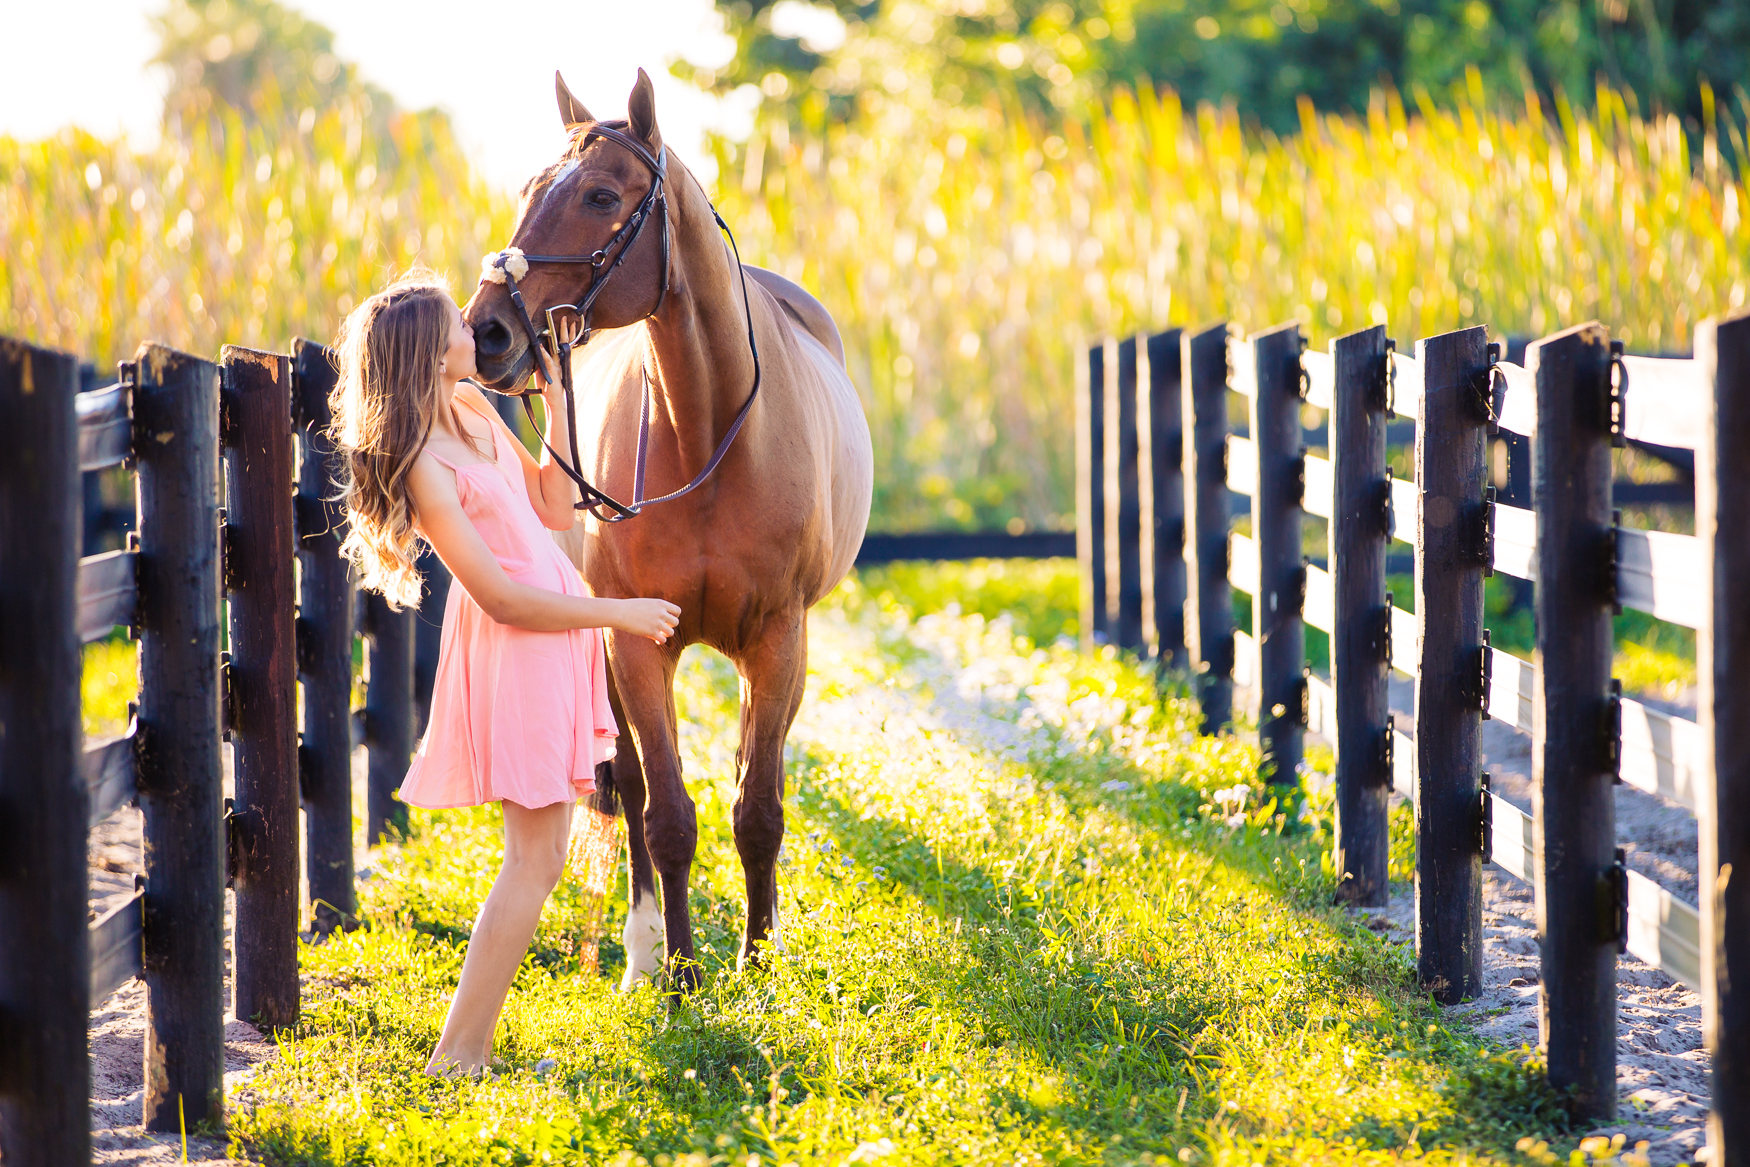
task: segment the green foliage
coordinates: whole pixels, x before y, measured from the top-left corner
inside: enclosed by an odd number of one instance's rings
[[[1558,1131],[1569,1128],[1569,1116],[1563,1096],[1549,1087],[1546,1077],[1547,1067],[1540,1059],[1521,1052],[1500,1052],[1472,1064],[1457,1078],[1451,1089],[1454,1099],[1479,1110],[1498,1115],[1506,1124]]]
[[[1723,157],[1743,153],[1741,122],[1722,113],[1698,150],[1674,120],[1639,117],[1622,91],[1599,89],[1594,114],[1536,101],[1505,113],[1478,94],[1408,108],[1383,90],[1357,116],[1319,116],[1306,107],[1294,135],[1249,133],[1238,114],[1188,106],[1171,89],[1106,87],[1065,111],[1037,112],[999,93],[949,104],[919,84],[941,76],[893,56],[883,86],[858,90],[859,117],[835,122],[822,104],[768,120],[745,146],[717,142],[718,200],[749,255],[814,289],[838,320],[876,444],[875,529],[1070,525],[1075,370],[1090,336],[1229,318],[1242,331],[1298,318],[1314,342],[1385,319],[1407,352],[1415,337],[1481,322],[1500,333],[1541,333],[1596,316],[1637,349],[1682,349],[1698,319],[1745,304],[1746,189]],[[462,293],[480,254],[508,237],[513,202],[478,179],[441,114],[397,111],[333,57],[330,34],[263,0],[178,0],[163,19],[164,57],[180,77],[170,135],[150,151],[72,131],[42,142],[0,141],[0,252],[11,258],[0,281],[0,331],[70,350],[105,367],[151,336],[209,355],[225,342],[281,349],[297,334],[326,338],[355,301],[415,261],[449,273]],[[1112,11],[1103,40],[1081,25],[1083,45],[1121,41],[1128,16]],[[1021,14],[1071,36],[1060,4]],[[933,28],[914,4],[910,37]]]
[[[137,646],[131,641],[118,634],[84,645],[81,691],[83,728],[86,738],[101,738],[118,735],[125,731],[128,721],[128,703],[136,699],[139,690],[138,681]]]
[[[232,110],[252,120],[278,121],[277,130],[292,130],[303,108],[322,109],[364,97],[379,114],[378,131],[384,131],[395,106],[387,93],[362,81],[356,70],[335,55],[331,31],[274,0],[170,0],[164,11],[149,18],[160,42],[153,62],[166,67],[171,77],[164,104],[167,129],[181,132],[210,117]]]
[[[717,90],[759,84],[772,107],[796,118],[816,111],[855,121],[868,94],[895,89],[895,73],[946,107],[1010,97],[1032,111],[1075,108],[1119,82],[1171,85],[1188,101],[1230,105],[1279,135],[1300,128],[1303,98],[1324,110],[1368,109],[1371,89],[1382,84],[1446,97],[1461,92],[1488,105],[1517,104],[1529,87],[1549,98],[1564,92],[1584,101],[1598,81],[1639,94],[1657,108],[1685,113],[1694,128],[1713,115],[1712,88],[1730,94],[1750,67],[1750,16],[1739,6],[1684,0],[1656,5],[1629,0],[1585,4],[1574,0],[1222,0],[1190,6],[1179,0],[1025,0],[1013,3],[954,0],[828,0],[807,7],[835,13],[845,24],[844,44],[833,47],[803,39],[774,17],[775,0],[716,0],[739,50],[731,64],[715,72],[680,63],[675,72]]]
[[[1637,349],[1685,349],[1698,319],[1745,303],[1746,191],[1710,136],[1696,157],[1676,121],[1641,119],[1617,91],[1599,90],[1595,115],[1537,101],[1505,114],[1467,96],[1446,110],[1377,93],[1364,117],[1306,114],[1299,134],[1248,135],[1236,113],[1186,108],[1171,90],[1113,91],[1108,104],[1042,117],[996,101],[950,107],[906,87],[865,93],[866,115],[851,123],[768,121],[744,147],[718,142],[719,206],[736,226],[745,254],[814,289],[839,322],[854,380],[865,395],[876,452],[876,529],[1006,524],[1066,528],[1072,510],[1074,379],[1089,337],[1227,319],[1242,331],[1299,319],[1320,349],[1334,336],[1384,320],[1408,352],[1415,338],[1480,323],[1499,334],[1538,335],[1593,317]],[[1721,119],[1720,134],[1740,141],[1740,123]]]
[[[1696,662],[1692,651],[1687,654],[1659,648],[1656,641],[1649,645],[1622,639],[1619,634],[1617,653],[1613,671],[1628,693],[1648,693],[1671,699],[1679,698],[1685,688],[1696,684]]]
[[[1015,634],[1041,646],[1077,637],[1079,616],[1079,570],[1074,559],[1043,560],[985,560],[960,563],[902,562],[858,570],[856,596],[871,599],[879,604],[897,606],[918,616],[938,612],[977,614],[988,621],[1007,616]]]
[[[499,845],[494,811],[414,812],[415,837],[384,849],[361,896],[365,928],[304,949],[305,1017],[231,1106],[234,1154],[285,1164],[605,1162],[679,1164],[1388,1162],[1412,1145],[1433,1162],[1507,1163],[1515,1138],[1558,1139],[1532,1084],[1517,1094],[1487,1085],[1497,1054],[1442,1019],[1413,984],[1405,954],[1332,907],[1316,830],[1286,831],[1286,815],[1255,781],[1256,748],[1232,738],[1197,738],[1194,708],[1124,661],[1019,641],[1004,621],[916,611],[951,593],[973,606],[980,567],[884,576],[877,592],[853,580],[812,617],[810,690],[791,741],[789,827],[780,873],[783,944],[760,970],[735,969],[743,889],[729,824],[734,778],[736,676],[722,659],[695,649],[682,660],[678,697],[683,753],[701,829],[691,901],[705,984],[673,1009],[652,989],[615,993],[621,955],[610,945],[597,976],[575,954],[590,908],[568,887],[551,901],[505,1008],[497,1051],[506,1064],[485,1080],[441,1081],[421,1076],[460,967],[466,928],[497,869]],[[611,894],[610,919],[624,909],[624,885]]]
[[[160,22],[164,59],[174,71],[169,132],[161,145],[146,151],[72,130],[38,143],[0,137],[0,252],[10,258],[0,282],[0,331],[71,351],[103,368],[125,358],[147,337],[210,356],[225,342],[283,351],[297,334],[327,340],[350,307],[400,269],[422,262],[450,275],[465,298],[480,255],[508,235],[514,204],[476,175],[440,112],[400,112],[331,57],[331,33],[266,0],[209,0],[174,4]]]

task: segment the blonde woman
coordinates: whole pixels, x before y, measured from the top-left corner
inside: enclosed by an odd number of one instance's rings
[[[607,697],[603,627],[664,642],[676,627],[680,609],[666,600],[594,598],[547,531],[567,530],[575,520],[573,486],[555,463],[533,459],[467,378],[475,373],[475,340],[447,289],[430,274],[416,271],[366,301],[347,317],[338,342],[342,370],[333,398],[334,437],[343,457],[349,530],[343,549],[356,566],[363,587],[381,592],[395,608],[418,604],[417,541],[423,537],[453,574],[427,733],[400,789],[404,802],[426,808],[502,804],[505,846],[503,864],[472,931],[459,982],[427,1073],[472,1073],[488,1065],[498,1014],[535,931],[542,906],[563,873],[573,801],[593,791],[595,765],[611,757],[617,730]]]

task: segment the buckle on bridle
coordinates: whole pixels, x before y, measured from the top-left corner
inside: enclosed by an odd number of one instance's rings
[[[582,347],[588,344],[591,332],[578,306],[574,304],[558,304],[545,309],[546,328],[540,333],[538,339],[551,345],[550,354],[565,367],[564,359],[574,347]],[[564,339],[568,334],[571,339]]]

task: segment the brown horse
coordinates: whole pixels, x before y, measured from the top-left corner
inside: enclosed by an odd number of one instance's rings
[[[844,578],[861,546],[871,499],[873,467],[869,430],[830,315],[811,295],[775,274],[747,266],[745,286],[703,187],[662,145],[650,79],[640,69],[624,122],[605,123],[666,162],[666,212],[628,240],[618,234],[651,189],[655,171],[622,142],[588,135],[594,119],[558,79],[559,109],[572,143],[563,156],[525,185],[511,245],[530,255],[580,256],[623,245],[626,257],[599,291],[590,324],[603,332],[574,354],[581,468],[590,482],[618,500],[631,499],[645,377],[651,389],[647,495],[680,489],[708,464],[756,384],[756,344],[762,383],[744,424],[712,475],[696,491],[617,524],[590,517],[558,538],[597,596],[666,598],[682,607],[681,627],[667,644],[608,634],[612,697],[622,731],[611,774],[627,815],[631,906],[626,929],[626,988],[659,969],[658,944],[666,936],[669,966],[682,988],[697,985],[687,885],[697,843],[695,809],[682,780],[672,682],[682,648],[704,642],[733,660],[741,678],[741,734],[732,827],[749,897],[741,961],[753,960],[776,928],[776,862],[783,835],[783,746],[804,690],[807,610]],[[481,377],[494,389],[511,389],[532,371],[535,357],[506,285],[483,281],[464,313],[475,332]],[[586,290],[610,268],[533,263],[520,282],[532,318],[554,304],[584,303]],[[656,916],[653,875],[661,879],[663,911]]]

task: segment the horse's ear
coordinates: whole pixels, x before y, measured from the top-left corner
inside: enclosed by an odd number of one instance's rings
[[[628,119],[631,130],[639,137],[643,139],[653,153],[659,152],[662,147],[661,134],[656,121],[654,89],[650,78],[643,69],[639,67],[637,79],[628,102]]]
[[[556,92],[559,111],[567,131],[579,124],[590,123],[596,120],[582,103],[569,90],[560,73],[556,71],[555,76]]]

